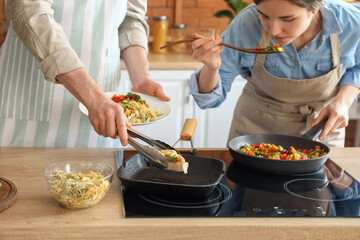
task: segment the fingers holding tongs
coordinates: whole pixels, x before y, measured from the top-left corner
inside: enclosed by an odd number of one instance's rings
[[[172,146],[162,141],[153,139],[139,132],[134,129],[127,127],[128,136],[128,143],[146,157],[145,159],[149,162],[152,163],[161,168],[167,168],[168,164],[167,159],[158,151],[168,149],[175,150],[179,154],[181,153]],[[185,123],[184,125],[179,139],[174,145],[180,140],[185,141],[190,141],[193,155],[195,154],[195,149],[193,148],[192,139],[197,123],[197,119],[186,119]],[[137,138],[143,141],[150,146],[147,146],[140,144],[132,138],[132,136]]]
[[[167,168],[168,166],[167,159],[158,151],[164,149],[168,149],[164,143],[159,143],[158,140],[155,140],[135,130],[128,127],[127,129],[129,136],[128,135],[128,140],[129,144],[142,154],[145,156],[145,160],[149,161],[148,162],[153,164],[158,167],[163,168]],[[150,146],[143,145],[134,140],[131,136],[133,136],[145,142]]]

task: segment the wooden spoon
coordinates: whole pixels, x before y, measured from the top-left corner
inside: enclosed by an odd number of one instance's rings
[[[263,48],[259,50],[258,50],[255,48],[239,48],[225,43],[221,43],[220,45],[240,51],[255,54],[266,54],[281,53],[281,51],[265,51],[265,49]],[[197,39],[185,39],[187,40],[183,40],[172,42],[168,44],[161,46],[160,49],[166,48],[176,44],[184,43],[188,42],[192,42]]]

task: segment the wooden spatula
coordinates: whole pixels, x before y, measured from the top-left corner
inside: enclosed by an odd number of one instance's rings
[[[231,48],[235,50],[249,53],[256,54],[267,54],[280,53],[284,51],[264,50],[267,48],[260,48],[262,49],[254,48],[240,48],[224,43],[219,44],[222,45],[226,47]],[[184,43],[188,42],[192,42],[197,39],[187,39],[183,40],[172,42],[168,44],[161,46],[160,49],[166,48],[176,44]]]

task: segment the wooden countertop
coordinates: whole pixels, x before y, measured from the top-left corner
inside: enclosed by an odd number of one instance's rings
[[[45,166],[52,162],[68,160],[96,160],[100,159],[106,161],[115,166],[115,149],[86,149],[16,148],[0,148],[0,176],[11,180],[18,187],[18,200],[12,207],[0,213],[0,239],[132,239],[303,239],[360,239],[360,218],[220,218],[130,218],[124,218],[122,211],[123,205],[121,196],[119,179],[115,175],[109,191],[102,201],[91,208],[80,210],[71,210],[61,207],[49,194],[42,171]],[[360,148],[332,148],[331,158],[341,166],[348,170],[355,178],[360,179]],[[198,155],[221,158],[228,163],[231,158],[227,149],[198,149]],[[126,150],[126,156],[132,155],[134,151]]]
[[[149,65],[150,70],[194,70],[203,65],[199,62],[192,58],[190,50],[186,51],[188,52],[182,53],[178,53],[170,52],[170,51],[166,53],[158,54],[150,52],[148,55]],[[126,67],[123,61],[121,61],[121,69],[126,69]]]

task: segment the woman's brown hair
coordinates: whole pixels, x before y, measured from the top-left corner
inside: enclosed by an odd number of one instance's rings
[[[307,10],[311,11],[315,9],[319,9],[322,4],[323,4],[322,0],[286,0],[293,3],[299,6],[307,9]],[[255,5],[256,4],[259,4],[265,0],[254,0]]]

